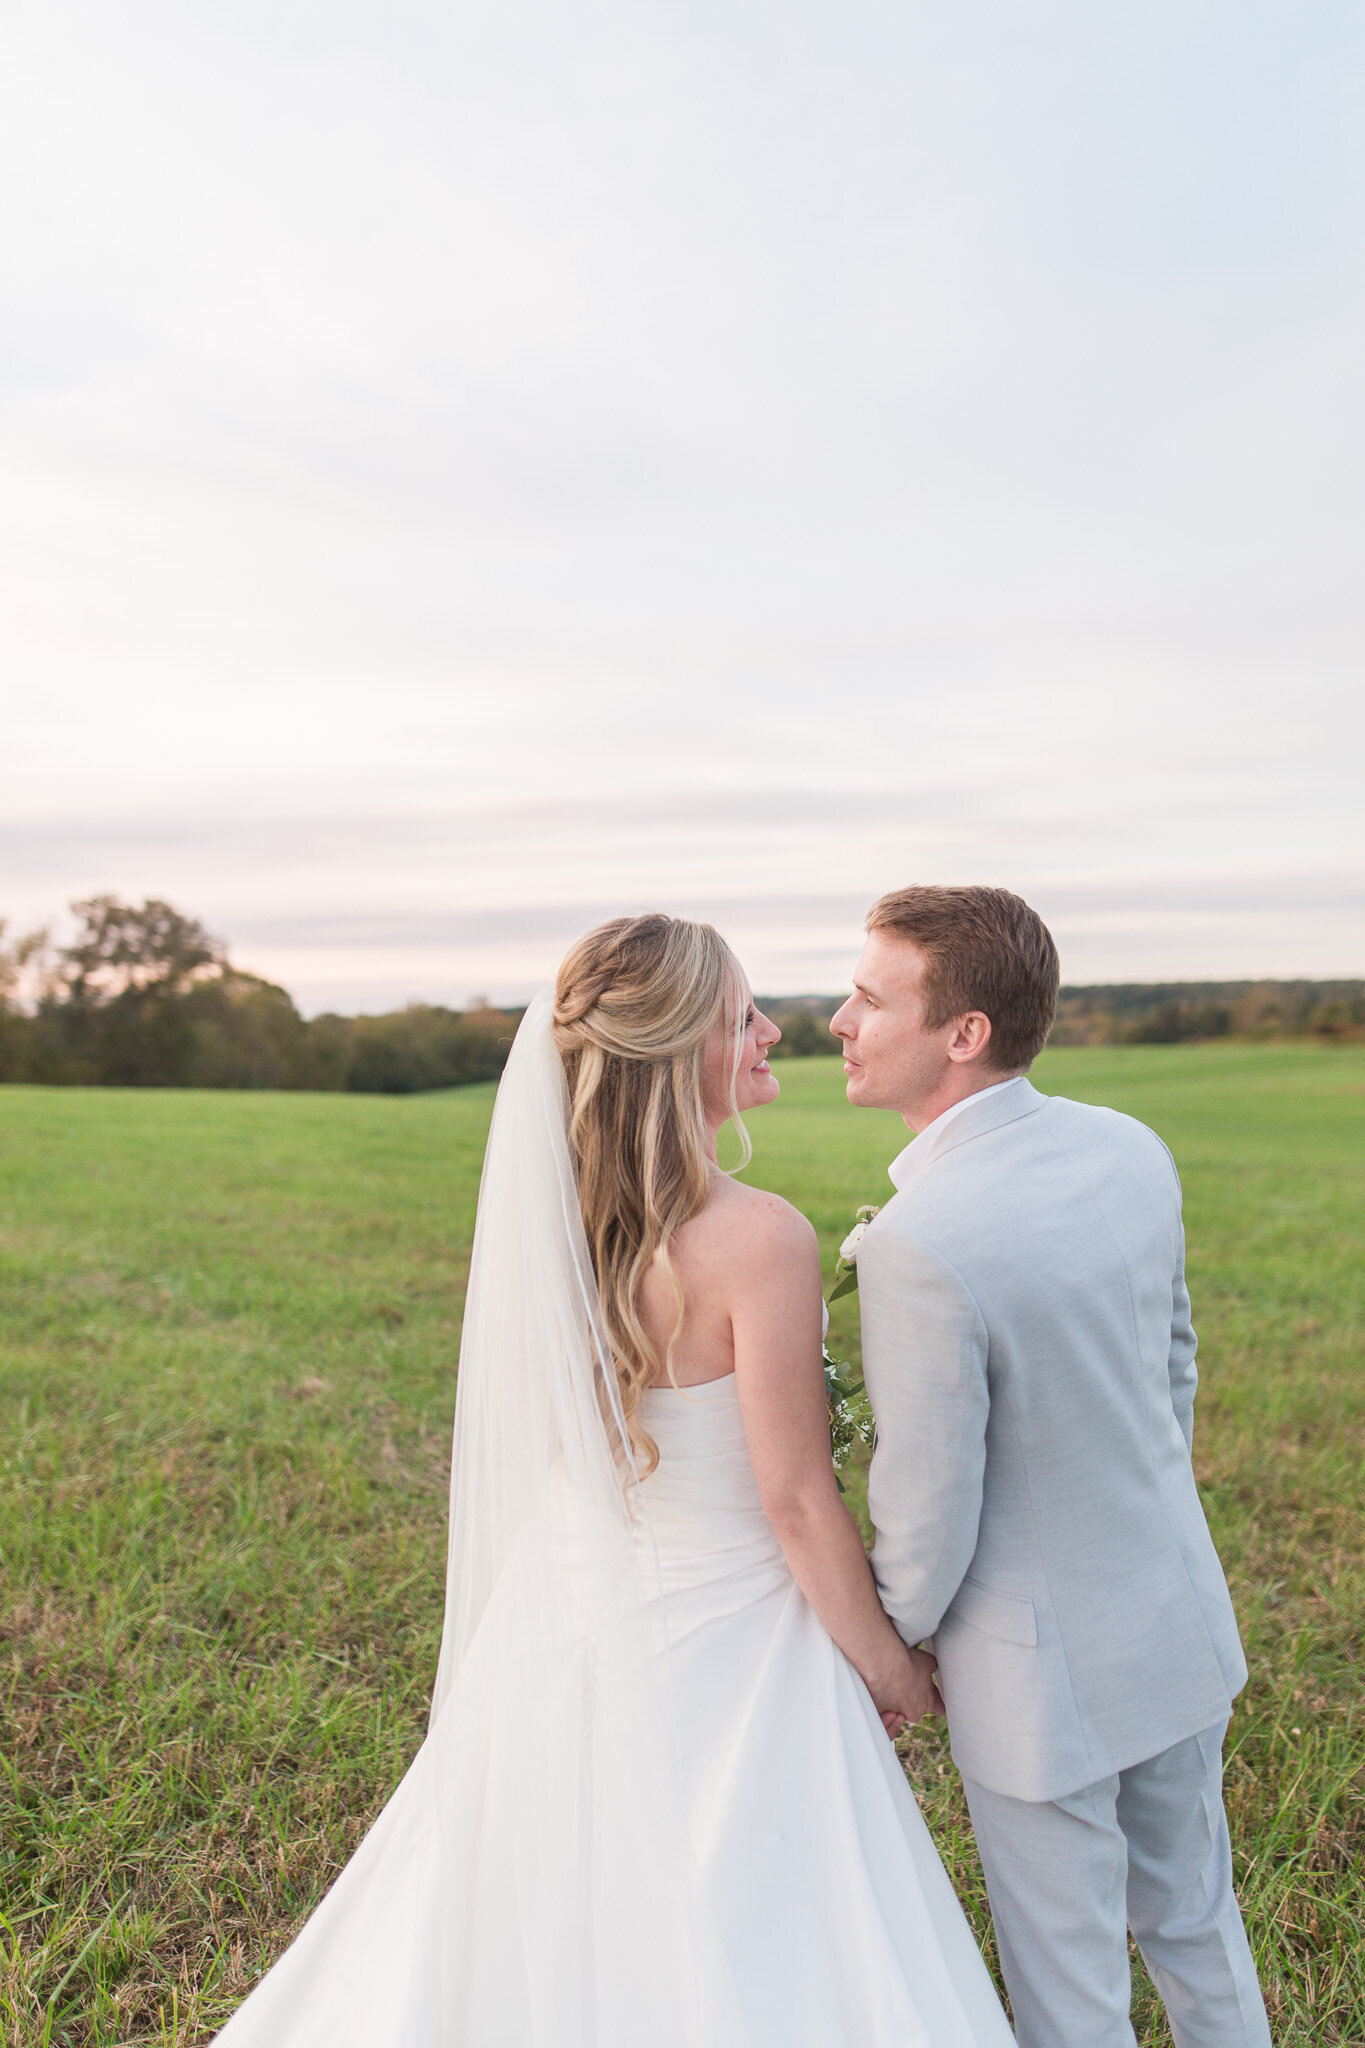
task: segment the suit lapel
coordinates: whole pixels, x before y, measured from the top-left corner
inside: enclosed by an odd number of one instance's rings
[[[1049,1100],[1022,1075],[1002,1089],[982,1097],[981,1102],[969,1101],[940,1131],[933,1124],[906,1149],[895,1164],[904,1163],[895,1182],[898,1192],[904,1190],[937,1160],[959,1146],[1039,1111]]]

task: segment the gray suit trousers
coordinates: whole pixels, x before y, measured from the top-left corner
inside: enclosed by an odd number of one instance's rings
[[[1270,2048],[1270,2034],[1257,1977],[1232,1884],[1231,1855],[1220,1784],[1224,1721],[1098,1783],[1054,1801],[1020,1801],[964,1779],[1020,2048],[1134,2048],[1127,1932],[1130,1927],[1165,2007],[1177,2048]]]

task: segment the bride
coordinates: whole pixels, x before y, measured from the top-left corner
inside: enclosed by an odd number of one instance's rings
[[[500,1087],[485,1160],[458,1371],[445,1627],[428,1736],[398,1790],[303,1932],[217,2038],[225,2048],[1003,2048],[1013,2037],[886,1733],[933,1710],[932,1660],[904,1645],[878,1603],[861,1542],[832,1476],[821,1355],[821,1294],[815,1232],[787,1203],[733,1181],[715,1159],[722,1124],[779,1093],[765,1057],[780,1033],[753,1005],[740,966],[712,927],[654,915],[611,921],[579,942],[522,1020]]]

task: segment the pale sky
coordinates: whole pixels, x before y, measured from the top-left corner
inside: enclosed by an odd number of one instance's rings
[[[908,880],[994,881],[1024,892],[1053,924],[1068,980],[1365,974],[1362,740],[1365,664],[1365,11],[1357,2],[896,0],[460,4],[10,0],[0,24],[0,595],[0,914],[22,929],[95,890],[169,896],[312,1009],[525,996],[588,923],[646,906],[715,918],[768,992],[845,987],[869,900]]]

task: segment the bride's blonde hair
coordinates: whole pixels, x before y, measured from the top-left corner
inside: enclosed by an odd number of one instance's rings
[[[641,1394],[662,1369],[672,1379],[672,1348],[685,1305],[669,1256],[670,1239],[704,1204],[709,1189],[702,1059],[707,1041],[719,1021],[732,1031],[727,1110],[739,1129],[743,1164],[751,1154],[734,1096],[748,1003],[745,981],[737,960],[713,926],[653,914],[612,920],[579,939],[561,964],[555,989],[554,1034],[567,1074],[580,1203],[617,1375],[622,1410],[642,1477],[657,1465],[658,1450],[637,1419]],[[638,1306],[641,1285],[656,1260],[666,1269],[677,1297],[678,1317],[662,1355],[643,1325]]]

